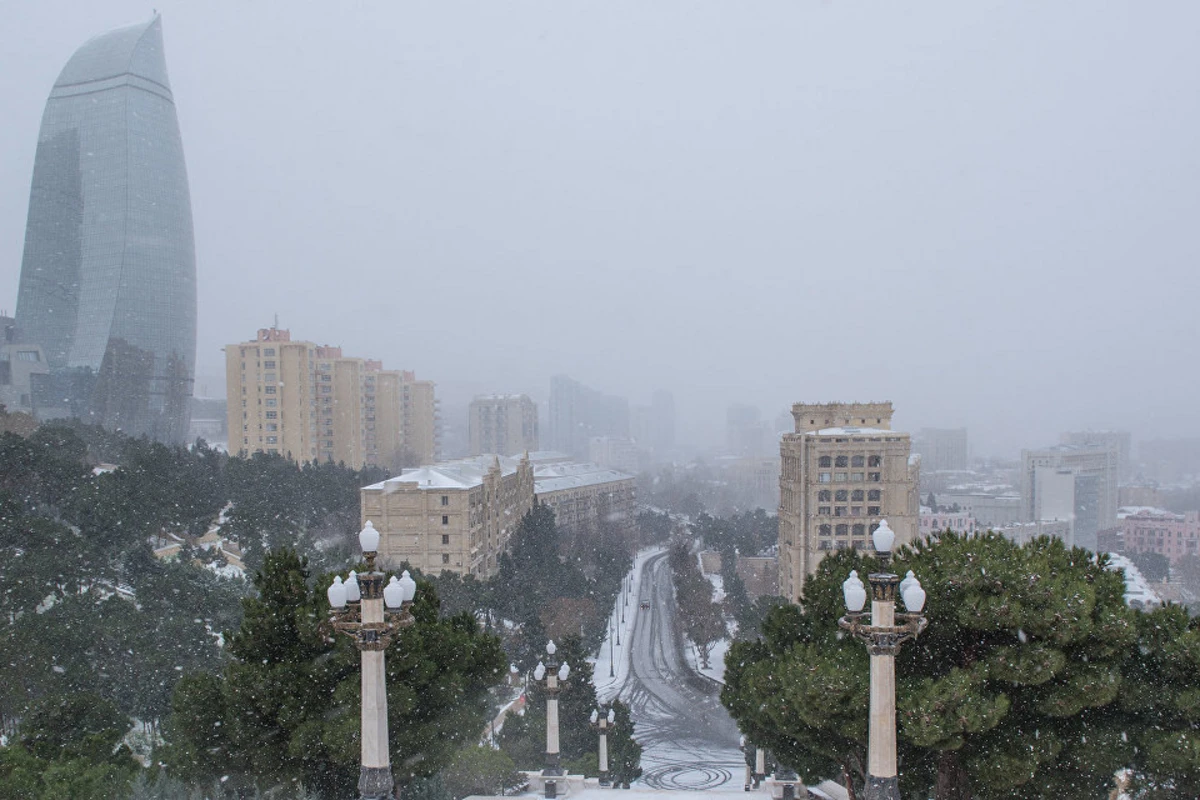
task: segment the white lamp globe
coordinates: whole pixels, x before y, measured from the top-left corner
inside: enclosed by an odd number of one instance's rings
[[[857,575],[857,571],[852,571],[849,578],[843,584],[844,599],[847,610],[853,613],[858,613],[862,611],[865,605],[867,595],[865,588]]]
[[[598,720],[599,716],[599,711],[594,709],[591,713],[590,717],[590,721],[592,724],[596,724]]]
[[[404,593],[401,598],[402,602],[412,602],[415,597],[416,585],[415,581],[411,576],[408,570],[404,570],[398,583]]]
[[[912,613],[918,613],[922,611],[926,600],[926,592],[917,580],[915,580],[907,589],[902,596],[906,609]]]
[[[402,606],[404,591],[396,577],[392,576],[388,584],[384,590],[384,599],[385,603],[388,608],[397,608]]]
[[[540,660],[535,668],[533,673],[535,680],[541,681],[545,676],[546,669],[544,664]]]
[[[327,597],[331,608],[344,608],[347,601],[347,592],[340,576],[336,576],[333,583],[327,588]]]
[[[888,524],[886,520],[880,520],[879,526],[875,530],[872,535],[875,549],[878,553],[890,553],[892,549],[895,539],[895,534]]]
[[[917,580],[915,574],[911,569],[906,574],[905,578],[901,581],[898,588],[902,598],[908,587]]]
[[[569,664],[564,662],[560,667],[558,672],[558,676],[560,681],[566,681],[570,673],[570,669]]]
[[[550,640],[547,645],[546,650],[547,654],[553,656],[556,652],[556,646],[552,640]]]
[[[351,571],[345,583],[348,602],[359,602],[361,598],[360,588],[357,579],[357,575],[355,571]]]
[[[377,552],[380,539],[380,534],[374,527],[372,522],[368,520],[364,528],[360,531],[359,536],[360,546],[364,553]]]
[[[609,709],[607,717],[607,721],[611,726],[615,721],[615,710]]]

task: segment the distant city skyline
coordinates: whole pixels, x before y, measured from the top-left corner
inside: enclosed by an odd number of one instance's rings
[[[609,3],[600,8],[554,3],[328,7],[163,0],[178,110],[186,140],[200,266],[197,372],[220,375],[223,344],[269,324],[324,332],[328,343],[427,375],[447,402],[493,392],[525,393],[542,402],[556,373],[641,405],[659,388],[674,393],[679,443],[720,445],[729,404],[751,404],[769,421],[792,403],[887,396],[896,402],[898,428],[969,428],[974,453],[1016,455],[1071,430],[1129,430],[1134,441],[1200,434],[1200,419],[1178,415],[1179,399],[1196,394],[1191,288],[1200,251],[1200,182],[1192,152],[1200,127],[1190,79],[1200,68],[1192,35],[1200,8],[1177,0],[1150,12],[1075,4],[934,2],[915,8],[839,4]],[[0,38],[0,91],[9,117],[0,133],[0,244],[0,309],[13,308],[40,114],[62,62],[89,36],[146,15],[141,3],[12,0]],[[1168,392],[1145,392],[1146,375],[1170,376]]]

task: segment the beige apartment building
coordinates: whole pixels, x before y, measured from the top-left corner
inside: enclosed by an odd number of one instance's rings
[[[405,561],[431,575],[446,571],[485,578],[497,572],[499,555],[509,549],[511,536],[534,501],[533,470],[527,458],[516,460],[487,455],[406,470],[399,476],[364,488],[360,491],[362,523],[371,520],[381,535],[379,550],[384,565],[395,566]]]
[[[619,526],[633,526],[635,515],[635,480],[632,476],[593,465],[558,461],[533,465],[528,454],[515,458],[488,454],[405,470],[401,475],[361,489],[362,525],[369,519],[381,534],[380,554],[392,566],[406,561],[433,575],[445,570],[485,578],[497,573],[500,555],[509,549],[513,533],[536,499],[555,512],[556,525],[567,535],[586,535],[597,532],[602,521]]]
[[[416,379],[412,371],[402,371],[400,384],[401,398],[401,422],[406,464],[434,464],[440,459],[440,433],[438,427],[438,401],[435,396],[435,384],[431,381]]]
[[[382,362],[345,356],[341,348],[291,340],[290,330],[260,329],[256,340],[226,346],[229,452],[247,454],[258,452],[277,453],[300,462],[333,460],[358,468],[368,464],[399,469],[405,448],[431,453],[436,425],[436,406],[432,382],[415,380],[413,373],[382,369]]]
[[[478,396],[473,399],[469,408],[469,434],[471,455],[494,453],[511,456],[538,449],[539,441],[537,406],[526,394],[514,395],[500,395]]]
[[[556,524],[560,530],[572,535],[590,535],[598,532],[603,522],[630,532],[635,523],[636,511],[636,479],[631,475],[593,463],[567,463],[536,464],[534,468],[534,489],[537,500],[550,508],[555,514]]]
[[[919,532],[919,457],[912,454],[909,434],[891,431],[892,403],[861,403],[793,404],[792,411],[796,432],[785,434],[781,443],[779,530],[779,592],[792,602],[799,602],[806,576],[811,575],[827,552],[850,547],[871,551],[870,535],[884,518],[896,532],[896,547],[912,541]]]

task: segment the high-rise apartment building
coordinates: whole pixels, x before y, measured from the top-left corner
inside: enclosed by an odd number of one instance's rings
[[[434,381],[417,380],[412,371],[402,371],[400,387],[401,395],[401,423],[405,465],[436,463],[441,457],[439,418],[439,402],[436,397]]]
[[[947,429],[937,428],[922,428],[915,437],[914,448],[921,456],[922,472],[961,471],[968,469],[968,437],[966,428]]]
[[[587,458],[589,440],[596,436],[628,437],[630,432],[630,413],[628,401],[624,398],[604,394],[566,376],[559,375],[551,378],[549,409],[549,424],[550,448],[580,458]]]
[[[174,100],[166,71],[160,16],[148,22],[117,29],[89,40],[79,48],[60,73],[46,104],[36,149],[16,315],[17,341],[41,345],[49,368],[48,374],[35,376],[32,405],[40,417],[74,416],[128,433],[181,443],[187,432],[196,347],[196,270],[190,195]]]
[[[345,356],[341,348],[290,339],[290,331],[273,328],[259,330],[257,339],[225,347],[230,452],[247,454],[257,452],[277,453],[298,461],[335,461],[359,468],[366,463],[399,470],[404,460],[408,431],[417,447],[428,447],[423,431],[434,429],[435,404],[432,382],[417,381],[411,372],[384,370],[380,361]],[[424,414],[428,418],[419,420],[413,417]]]
[[[537,405],[526,394],[515,395],[492,395],[475,397],[469,406],[469,427],[470,451],[472,455],[493,453],[510,456],[539,449]]]
[[[792,602],[799,602],[804,583],[827,552],[850,547],[870,550],[870,535],[884,518],[896,532],[896,547],[912,541],[919,531],[919,457],[912,455],[909,434],[891,431],[892,405],[888,403],[863,403],[794,404],[792,410],[796,431],[785,435],[781,444],[779,531],[779,571],[780,593]]]
[[[1081,431],[1067,432],[1060,434],[1060,444],[1085,447],[1101,447],[1115,449],[1117,453],[1118,482],[1123,482],[1132,476],[1132,453],[1131,434],[1127,431],[1113,431]]]
[[[1022,450],[1021,486],[1022,520],[1026,522],[1062,520],[1071,522],[1072,534],[1067,543],[1095,551],[1098,545],[1097,532],[1114,527],[1117,521],[1119,451],[1113,443],[1102,445],[1061,445],[1039,450]]]

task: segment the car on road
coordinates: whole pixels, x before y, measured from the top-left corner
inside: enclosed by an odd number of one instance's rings
[[[650,607],[650,602],[648,601],[642,601],[640,604],[640,608],[644,610],[648,610]]]

